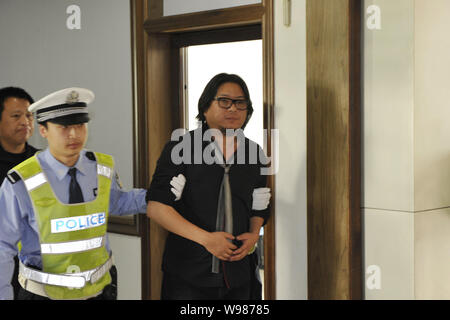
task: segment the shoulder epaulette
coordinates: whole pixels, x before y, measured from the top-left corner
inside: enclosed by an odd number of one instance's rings
[[[94,152],[90,151],[88,151],[85,153],[87,158],[92,161],[96,161],[96,158]]]
[[[20,180],[21,180],[21,178],[18,173],[14,171],[10,171],[7,175],[8,180],[12,183],[10,184],[14,184]]]

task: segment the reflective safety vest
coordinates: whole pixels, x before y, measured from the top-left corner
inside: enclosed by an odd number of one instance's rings
[[[42,271],[26,267],[21,265],[20,274],[26,278],[43,284],[45,292],[50,299],[84,299],[98,295],[106,285],[111,284],[111,277],[109,271],[112,261],[105,247],[105,240],[108,216],[111,181],[115,162],[111,156],[95,152],[97,163],[97,177],[98,187],[96,199],[88,202],[73,204],[64,204],[59,201],[52,189],[35,155],[12,169],[19,175],[24,182],[31,200],[38,225],[42,260]]]

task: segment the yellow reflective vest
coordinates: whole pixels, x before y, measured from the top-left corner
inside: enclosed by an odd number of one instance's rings
[[[111,284],[111,277],[109,271],[112,262],[105,246],[111,183],[114,166],[114,161],[111,156],[95,152],[97,163],[98,192],[94,201],[74,204],[64,204],[59,201],[52,189],[45,175],[36,156],[31,157],[14,168],[24,182],[31,200],[38,225],[42,260],[42,272],[26,270],[23,274],[30,279],[44,284],[46,294],[53,299],[84,299],[98,295],[106,285]]]

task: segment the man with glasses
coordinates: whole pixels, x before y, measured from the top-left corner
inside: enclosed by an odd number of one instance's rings
[[[169,231],[163,258],[162,268],[164,272],[161,295],[163,299],[251,299],[256,266],[252,254],[259,237],[260,230],[269,217],[268,205],[271,191],[266,187],[266,179],[261,170],[267,162],[260,147],[243,135],[243,130],[251,117],[253,110],[248,89],[244,81],[237,75],[221,73],[212,78],[205,88],[199,100],[197,120],[202,121],[202,126],[182,136],[180,141],[171,141],[167,143],[159,159],[147,196],[147,215]],[[167,185],[172,177],[181,174],[187,179],[180,201],[176,202]],[[183,154],[178,154],[181,145]]]

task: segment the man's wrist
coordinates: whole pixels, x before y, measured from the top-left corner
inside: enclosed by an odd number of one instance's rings
[[[196,240],[195,241],[199,244],[206,248],[209,241],[210,232],[208,232],[204,230],[200,230],[200,231]]]

